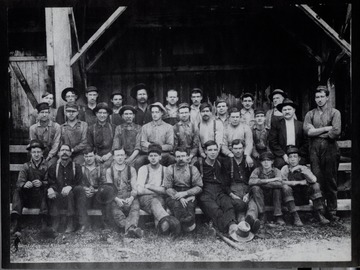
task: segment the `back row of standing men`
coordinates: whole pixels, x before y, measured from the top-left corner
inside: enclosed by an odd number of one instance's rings
[[[326,198],[329,217],[335,218],[337,204],[336,189],[336,177],[338,161],[338,150],[336,142],[341,130],[340,112],[330,107],[328,103],[329,90],[322,85],[316,89],[315,96],[317,107],[306,114],[304,123],[296,120],[295,112],[297,105],[287,98],[287,93],[277,88],[269,96],[275,107],[266,113],[261,108],[253,110],[254,96],[248,92],[241,96],[243,108],[228,108],[226,100],[217,100],[215,103],[217,115],[213,117],[211,104],[201,102],[204,94],[200,88],[194,88],[191,92],[192,106],[182,103],[177,107],[178,93],[174,90],[169,90],[166,99],[168,103],[165,107],[159,101],[148,106],[148,100],[154,95],[144,84],[140,84],[131,89],[131,96],[137,100],[137,106],[122,105],[123,93],[115,92],[111,94],[112,109],[105,103],[96,103],[99,92],[96,87],[90,87],[85,91],[88,103],[85,107],[76,104],[78,93],[74,88],[63,89],[62,97],[67,103],[56,110],[50,108],[52,95],[48,93],[43,96],[45,102],[39,104],[33,118],[37,122],[30,127],[30,140],[37,139],[45,145],[44,157],[52,164],[57,162],[59,145],[69,145],[71,149],[71,158],[77,163],[83,166],[85,154],[93,151],[97,161],[101,166],[101,174],[105,179],[106,171],[113,162],[113,150],[123,149],[126,155],[125,164],[134,166],[137,172],[141,166],[151,162],[148,157],[150,147],[155,143],[161,147],[161,163],[165,166],[175,163],[174,151],[178,146],[187,150],[189,163],[194,164],[200,157],[206,160],[208,156],[207,142],[215,141],[217,152],[223,158],[234,158],[233,141],[240,139],[244,148],[244,160],[247,167],[252,168],[256,164],[260,164],[259,156],[270,151],[275,155],[274,167],[281,169],[284,165],[289,164],[288,147],[295,146],[302,165],[309,158],[314,173]]]

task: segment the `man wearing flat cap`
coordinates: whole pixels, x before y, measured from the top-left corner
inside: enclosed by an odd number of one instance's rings
[[[261,108],[257,108],[254,113],[255,117],[255,123],[252,128],[253,137],[254,145],[252,153],[252,156],[256,159],[258,159],[261,153],[265,152],[270,151],[268,137],[269,133],[269,129],[265,126],[265,111]]]
[[[161,145],[162,151],[161,165],[167,166],[174,163],[175,161],[174,157],[170,154],[173,150],[174,142],[174,133],[173,126],[164,122],[162,119],[162,117],[166,110],[160,102],[157,102],[150,105],[150,109],[152,116],[152,121],[144,125],[141,130],[140,141],[140,145],[142,153],[138,160],[136,167],[140,167],[143,165],[149,163],[146,155],[148,152],[148,147],[153,143]]]
[[[78,119],[77,117],[79,113],[78,111],[79,109],[77,104],[73,102],[68,102],[65,106],[65,112],[67,121],[61,125],[61,143],[70,145],[72,149],[72,153],[71,157],[74,162],[81,165],[84,161],[83,152],[86,147],[87,143],[87,134],[88,124],[85,122]]]
[[[128,165],[135,166],[136,160],[141,150],[140,145],[140,138],[141,126],[134,123],[134,120],[136,111],[134,107],[129,105],[123,105],[119,113],[124,120],[126,122],[116,127],[112,148],[112,150],[119,149],[124,149],[126,155],[125,164]]]
[[[42,230],[49,224],[48,208],[46,200],[46,192],[48,183],[47,179],[48,163],[43,157],[43,152],[45,148],[41,141],[35,139],[30,141],[30,143],[27,148],[31,156],[30,161],[25,163],[19,172],[15,190],[13,196],[11,218],[13,222],[12,227],[12,233],[20,231],[21,227],[19,223],[19,219],[22,214],[23,206],[40,208],[40,216],[42,223]]]
[[[295,145],[299,149],[299,153],[302,158],[301,163],[302,165],[306,164],[306,159],[308,155],[308,140],[306,135],[303,129],[303,123],[295,119],[295,113],[297,106],[291,99],[286,99],[276,107],[278,111],[282,112],[284,118],[277,121],[272,122],[271,128],[269,134],[269,143],[270,149],[275,156],[274,166],[280,170],[284,165],[288,164],[288,157],[286,153],[286,149],[288,145]]]
[[[93,148],[96,154],[96,159],[97,163],[101,165],[102,174],[105,175],[105,170],[111,165],[112,161],[112,153],[111,153],[115,132],[116,126],[108,122],[108,118],[113,112],[106,102],[102,102],[97,104],[94,110],[96,117],[96,123],[88,127],[87,137],[88,145]]]
[[[339,219],[336,215],[337,205],[337,172],[340,155],[338,146],[336,140],[340,137],[341,131],[341,113],[336,109],[331,107],[329,100],[330,91],[324,84],[317,87],[315,94],[315,100],[317,107],[306,114],[304,121],[304,130],[310,139],[310,163],[313,172],[317,178],[324,196],[327,202],[327,216],[329,219],[334,221]]]
[[[153,215],[156,227],[161,234],[168,234],[173,233],[176,237],[181,231],[181,226],[178,219],[169,215],[165,209],[165,203],[164,196],[167,194],[164,186],[164,180],[166,176],[165,167],[160,164],[162,149],[161,145],[154,143],[148,146],[148,159],[150,164],[142,166],[138,171],[137,186],[137,190],[141,209]]]
[[[244,93],[241,97],[242,109],[240,110],[241,120],[244,123],[251,127],[254,125],[254,119],[255,119],[253,106],[255,98],[254,98],[253,94],[249,93]]]
[[[198,124],[201,122],[200,107],[203,97],[203,91],[199,88],[193,88],[191,91],[191,101],[192,103],[190,107],[190,121],[194,124],[196,128],[198,128]]]
[[[123,94],[118,90],[114,90],[116,91],[113,91],[110,97],[110,100],[112,104],[112,114],[109,116],[110,122],[116,126],[125,123],[125,120],[121,117],[120,110],[122,106],[124,98]]]
[[[52,93],[46,92],[41,96],[41,102],[46,102],[48,103],[50,108],[50,112],[49,116],[52,121],[55,122],[56,120],[57,109],[52,107],[52,106],[54,102],[54,96]],[[38,117],[38,113],[36,108],[30,116],[30,126],[34,124],[39,121]]]
[[[130,96],[136,100],[137,101],[135,118],[134,122],[139,125],[142,126],[152,121],[152,118],[150,109],[148,105],[148,100],[152,98],[153,97],[153,93],[148,87],[148,86],[143,83],[140,83],[133,87],[130,92]]]
[[[85,106],[84,117],[84,121],[90,126],[96,123],[97,119],[94,110],[96,108],[97,104],[97,100],[99,96],[99,90],[94,86],[91,86],[87,87],[85,95],[87,100],[87,105]]]
[[[35,139],[39,140],[43,143],[45,147],[44,153],[44,158],[51,164],[55,163],[57,159],[57,153],[59,148],[61,135],[61,129],[59,124],[54,122],[49,119],[50,112],[48,103],[44,102],[38,104],[36,108],[38,112],[39,117],[39,121],[30,127],[29,132],[29,137],[31,141]]]
[[[61,96],[63,100],[67,103],[76,103],[76,102],[78,98],[78,92],[75,88],[71,87],[67,87],[62,91]],[[56,118],[56,122],[60,125],[64,124],[67,121],[65,109],[65,105],[60,105],[57,111]],[[78,107],[78,111],[79,113],[77,117],[82,121],[86,120],[85,119],[85,109],[82,105],[77,105]]]
[[[224,99],[218,99],[215,101],[216,113],[216,119],[221,121],[222,122],[224,127],[229,124],[228,106],[226,100]]]
[[[197,158],[197,154],[199,150],[199,139],[198,130],[195,126],[190,120],[190,107],[188,103],[181,103],[178,109],[180,121],[174,125],[174,148],[183,147],[189,151],[189,158],[188,162],[192,164],[196,163]]]

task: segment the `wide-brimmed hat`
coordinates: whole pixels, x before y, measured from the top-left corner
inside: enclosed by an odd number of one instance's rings
[[[147,93],[148,97],[148,99],[151,99],[153,96],[154,95],[151,89],[149,89],[147,85],[143,83],[140,83],[136,85],[130,90],[130,96],[135,99],[137,98],[137,91],[140,90],[145,89]]]
[[[298,108],[297,104],[296,104],[291,100],[287,98],[285,99],[284,99],[283,103],[279,104],[276,106],[277,110],[281,112],[283,108],[283,107],[287,106],[291,106],[292,107],[296,110]]]
[[[280,89],[275,89],[273,92],[268,95],[269,100],[272,101],[273,97],[275,94],[279,94],[283,96],[285,98],[289,97],[288,96],[287,93]]]
[[[288,145],[286,151],[287,155],[289,155],[295,153],[297,153],[298,155],[299,151],[297,147],[293,145],[289,145],[289,147]]]
[[[158,102],[156,102],[152,104],[149,106],[150,112],[153,107],[157,107],[164,112],[166,112],[166,108],[164,107],[162,103]]]
[[[29,150],[33,148],[38,148],[45,149],[45,147],[43,143],[40,140],[34,139],[33,140],[32,139],[26,149],[27,150]]]
[[[36,109],[39,113],[40,112],[43,110],[49,110],[50,108],[49,104],[46,102],[40,102],[42,103],[38,103],[37,107],[36,105]]]
[[[270,160],[274,160],[275,157],[274,156],[271,152],[268,151],[266,152],[261,153],[259,157],[259,161]]]
[[[151,143],[148,148],[148,154],[149,154],[153,152],[158,153],[160,156],[162,152],[162,148],[161,145],[160,145],[156,143]]]
[[[66,101],[66,94],[69,92],[73,92],[77,97],[78,99],[78,92],[75,88],[71,87],[68,87],[66,88],[62,91],[61,96],[64,101]]]
[[[254,95],[248,92],[247,92],[243,94],[242,94],[240,98],[242,100],[244,99],[242,98],[249,97],[254,101],[255,99]]]
[[[120,116],[121,115],[127,110],[131,110],[135,115],[136,111],[136,110],[133,106],[129,105],[126,105],[122,106],[119,112]]]
[[[237,226],[237,229],[230,233],[231,238],[239,242],[246,242],[250,241],[254,238],[254,234],[251,232],[251,228],[249,224],[245,221],[241,221]]]
[[[113,112],[112,110],[106,102],[100,102],[100,104],[99,102],[93,110],[94,113],[97,113],[100,109],[104,109],[110,114],[114,113]]]
[[[100,185],[97,192],[95,197],[97,201],[101,204],[107,204],[113,201],[115,198],[118,192],[118,191],[115,185],[111,183],[105,183],[101,185]]]

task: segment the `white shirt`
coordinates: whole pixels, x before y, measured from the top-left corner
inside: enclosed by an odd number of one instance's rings
[[[294,119],[288,120],[285,119],[286,129],[287,146],[290,145],[295,145],[295,130]]]
[[[147,178],[148,180],[147,184],[151,184],[157,186],[163,186],[163,179],[165,175],[161,175],[163,174],[163,167],[161,164],[157,169],[153,169],[150,165],[144,165],[139,169],[138,173],[137,184],[138,182],[138,187],[144,187],[146,183]],[[148,171],[149,172],[149,176],[148,173]],[[149,167],[149,171],[148,170]]]

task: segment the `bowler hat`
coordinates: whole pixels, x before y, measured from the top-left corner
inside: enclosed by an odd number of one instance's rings
[[[289,147],[288,145],[286,151],[287,155],[289,155],[295,153],[299,153],[299,151],[297,147],[293,145],[289,145]]]
[[[156,102],[154,103],[149,106],[150,110],[150,112],[153,107],[157,107],[163,111],[164,112],[166,112],[166,110],[162,103],[158,102]]]
[[[49,110],[50,108],[48,103],[46,102],[43,102],[39,103],[36,107],[37,111],[40,112],[43,110]]]
[[[255,99],[254,95],[250,93],[246,92],[247,93],[242,94],[240,99],[243,100],[244,98],[249,97],[254,101]]]
[[[183,108],[189,108],[190,110],[190,105],[189,104],[184,102],[185,103],[180,103],[178,107],[178,111],[179,110]]]
[[[144,83],[142,83],[135,85],[130,91],[130,96],[135,99],[137,98],[137,91],[140,90],[145,89],[147,93],[148,97],[148,99],[151,99],[152,98],[154,94],[153,93]]]
[[[122,98],[124,98],[123,92],[122,94],[119,90],[114,90],[116,91],[113,91],[110,97],[111,100],[115,95],[121,95]]]
[[[251,232],[251,228],[249,224],[245,221],[241,221],[237,226],[237,230],[234,231],[230,233],[231,238],[232,238],[239,242],[246,242],[250,241],[254,238],[254,234]]]
[[[270,100],[271,102],[273,98],[273,97],[275,94],[279,94],[283,96],[285,98],[289,97],[288,96],[287,93],[280,89],[276,89],[271,93],[270,93],[268,97]]]
[[[121,115],[127,110],[131,110],[135,115],[136,111],[136,110],[133,106],[129,105],[126,105],[122,106],[119,112],[120,116]]]
[[[112,110],[111,109],[106,102],[100,102],[100,104],[99,102],[93,110],[95,114],[96,113],[101,109],[105,109],[109,114],[112,114]]]
[[[73,92],[78,98],[78,93],[76,89],[72,87],[68,87],[66,88],[62,91],[61,96],[64,101],[66,101],[66,94],[69,92]]]
[[[105,183],[101,185],[100,185],[96,194],[96,200],[101,204],[107,204],[113,201],[116,196],[118,191],[115,185],[111,183]]]
[[[201,104],[199,109],[200,111],[200,112],[206,108],[209,108],[211,112],[212,110],[211,104],[210,104],[206,102]]]
[[[274,160],[274,155],[270,152],[262,152],[264,153],[260,154],[259,159],[260,161],[269,160]]]
[[[149,145],[148,150],[148,154],[149,154],[154,152],[159,154],[160,156],[162,152],[162,147],[160,145],[156,143],[153,143]]]
[[[287,98],[285,99],[284,99],[283,103],[279,104],[276,106],[277,110],[281,112],[283,108],[283,107],[288,106],[290,106],[294,108],[295,109],[299,108],[298,107],[297,104],[296,104],[291,100]]]
[[[33,140],[32,139],[26,149],[27,150],[29,150],[33,148],[38,148],[45,149],[45,147],[43,143],[40,140],[34,139]]]
[[[98,87],[92,86],[90,86],[86,88],[86,93],[93,92],[94,91],[98,93],[100,91],[96,88]]]

